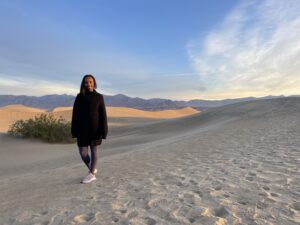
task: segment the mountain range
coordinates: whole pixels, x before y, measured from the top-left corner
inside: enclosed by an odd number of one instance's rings
[[[263,97],[258,98],[254,97],[249,97],[232,99],[214,100],[207,100],[195,99],[187,101],[179,100],[174,100],[158,98],[145,99],[137,97],[130,97],[123,94],[109,95],[105,95],[103,94],[106,106],[125,107],[135,108],[137,109],[153,111],[169,109],[176,109],[186,107],[191,107],[197,110],[204,110],[208,108],[216,107],[231,104],[233,103],[249,101],[257,99],[266,99],[288,97],[283,95],[277,96],[273,96],[271,95]],[[73,106],[75,98],[75,96],[71,95],[63,94],[61,95],[55,94],[51,95],[38,96],[16,95],[0,95],[0,107],[13,104],[21,104],[26,106],[38,108],[43,109],[50,111],[56,107],[64,107]],[[296,96],[300,96],[300,95],[293,95]]]

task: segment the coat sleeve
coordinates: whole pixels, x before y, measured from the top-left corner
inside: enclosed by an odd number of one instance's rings
[[[99,106],[99,110],[100,118],[101,118],[100,120],[100,124],[102,132],[102,139],[106,139],[108,132],[108,126],[107,117],[106,108],[104,100],[104,98],[105,97],[101,96],[101,102]]]
[[[78,95],[77,95],[74,102],[72,114],[71,129],[71,133],[73,138],[76,138],[78,134],[79,118],[79,99]]]

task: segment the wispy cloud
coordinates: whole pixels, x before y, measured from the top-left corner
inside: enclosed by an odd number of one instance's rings
[[[4,74],[0,74],[0,87],[2,94],[22,95],[35,96],[42,96],[46,94],[67,94],[74,95],[74,93],[78,92],[77,87],[69,83],[62,83],[61,81],[55,80],[49,81],[32,77],[26,76],[28,77],[12,77],[8,75]]]
[[[189,41],[187,45],[188,54],[191,62],[200,77],[202,84],[206,87],[201,94],[202,97],[211,98],[219,98],[253,96],[262,96],[271,94],[276,95],[282,94],[287,95],[300,93],[300,2],[296,0],[283,1],[279,0],[267,0],[265,1],[243,1],[230,12],[221,23],[216,25],[206,36]]]

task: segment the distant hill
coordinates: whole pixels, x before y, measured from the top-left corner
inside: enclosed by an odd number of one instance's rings
[[[204,110],[209,108],[221,106],[239,102],[243,102],[258,99],[267,99],[285,97],[284,95],[278,96],[267,96],[260,98],[250,97],[233,99],[213,100],[203,100],[197,99],[186,101],[181,101],[165,99],[158,98],[146,99],[135,97],[130,97],[123,94],[111,95],[113,96],[105,95],[104,94],[104,98],[106,106],[128,107],[137,109],[153,111],[169,109],[175,109],[187,107],[191,107],[197,110]],[[25,106],[43,109],[49,111],[57,107],[69,107],[74,105],[75,96],[71,95],[64,94],[60,95],[54,94],[52,95],[46,95],[39,97],[35,96],[17,95],[0,95],[0,107],[13,104],[21,104]]]

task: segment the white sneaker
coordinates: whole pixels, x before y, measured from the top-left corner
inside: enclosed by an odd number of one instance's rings
[[[96,176],[91,173],[89,173],[82,181],[82,183],[89,183],[95,180],[96,180]]]

